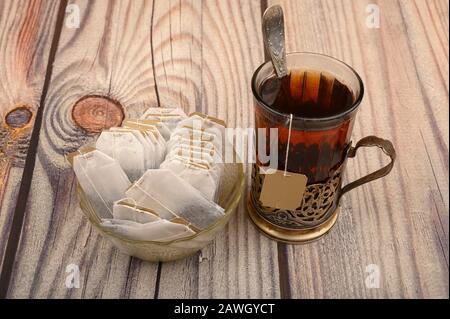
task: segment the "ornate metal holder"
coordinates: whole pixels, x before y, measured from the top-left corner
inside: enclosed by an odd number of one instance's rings
[[[301,206],[294,210],[284,210],[263,206],[259,199],[264,178],[264,174],[260,174],[260,170],[257,165],[253,165],[252,176],[252,184],[251,191],[248,202],[249,214],[253,222],[268,236],[279,241],[291,243],[304,243],[317,239],[327,233],[336,222],[339,211],[338,207],[341,196],[352,189],[366,183],[385,176],[392,170],[396,155],[392,142],[373,136],[369,136],[360,140],[354,147],[349,147],[346,158],[354,158],[359,147],[366,146],[376,146],[382,149],[384,153],[390,157],[391,161],[388,165],[341,188],[342,178],[346,163],[345,159],[341,165],[331,172],[331,177],[322,183],[308,185],[304,193]]]

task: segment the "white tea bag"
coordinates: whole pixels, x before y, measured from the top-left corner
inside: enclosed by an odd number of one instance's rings
[[[113,203],[121,198],[123,198],[126,190],[131,184],[128,178],[116,160],[97,150],[78,155],[73,157],[73,168],[79,183],[99,217],[103,218],[112,217],[112,213]]]
[[[214,161],[210,161],[198,158],[174,155],[169,157],[161,164],[160,168],[169,168],[178,175],[181,171],[184,171],[185,167],[195,169],[204,169],[209,171],[216,181],[220,181],[224,167],[223,163],[214,163]]]
[[[192,224],[197,229],[203,229],[208,227],[218,220],[224,213],[224,209],[215,203],[205,198],[197,189],[193,187],[187,182],[169,170],[165,169],[148,170],[136,184],[144,191],[148,198],[152,198],[153,204],[156,203],[163,207],[168,211]],[[153,210],[162,216],[158,209],[152,207],[144,206]]]
[[[185,163],[189,163],[202,164],[207,169],[213,170],[213,174],[219,179],[221,176],[223,169],[223,162],[220,154],[212,151],[208,152],[198,152],[191,149],[183,148],[186,146],[176,146],[173,150],[172,149],[166,157],[165,162],[169,162],[175,159],[181,161]],[[214,152],[213,156],[209,155]]]
[[[223,150],[227,147],[224,145],[228,145],[232,148],[233,141],[228,139],[230,138],[226,133],[226,123],[222,120],[197,112],[193,112],[195,113],[190,114],[188,118],[183,120],[178,123],[176,130],[183,128],[187,128],[189,129],[198,136],[199,135],[199,131],[211,134],[215,136],[215,140],[214,144],[222,156],[223,154]],[[220,143],[220,147],[216,146]]]
[[[156,125],[150,124],[143,125],[139,123],[139,124],[134,123],[127,119],[124,124],[126,126],[118,129],[119,130],[138,130],[151,145],[154,149],[154,153],[151,154],[152,158],[155,162],[154,166],[147,168],[155,168],[159,167],[159,165],[164,159],[166,151],[166,141],[158,129]]]
[[[169,153],[177,151],[191,153],[191,152],[204,154],[210,157],[217,158],[221,155],[217,153],[214,148],[202,147],[200,146],[188,145],[181,143],[179,144],[175,144],[169,151]]]
[[[160,219],[160,217],[152,212],[143,210],[138,208],[134,206],[130,206],[130,204],[125,199],[115,202],[113,206],[113,217],[116,219],[133,221],[139,223],[146,223],[155,221]]]
[[[96,143],[96,148],[108,155],[117,160],[122,168],[129,177],[131,181],[137,180],[145,172],[146,168],[145,151],[144,147],[136,136],[131,132],[103,131],[100,135]]]
[[[171,136],[183,136],[192,140],[196,140],[207,141],[213,142],[214,140],[218,139],[218,135],[200,129],[196,129],[191,127],[177,127],[173,132]]]
[[[166,142],[170,139],[171,132],[165,123],[155,120],[130,119],[128,119],[123,122],[122,126],[126,128],[137,128],[146,130],[152,127],[156,127]]]
[[[215,144],[220,143],[219,150],[223,149],[223,145],[226,139],[225,128],[226,128],[225,123],[219,120],[215,119],[213,120],[200,113],[193,113],[195,114],[179,122],[173,134],[174,135],[181,134],[185,136],[187,131],[191,139],[198,140],[210,140]]]
[[[132,185],[126,192],[126,196],[134,202],[135,202],[137,206],[141,207],[147,210],[150,210],[156,213],[161,218],[168,220],[174,219],[178,216],[164,205],[163,205],[157,200],[156,200],[146,192],[140,184],[143,177],[141,179]]]
[[[138,223],[126,220],[104,219],[101,224],[101,226],[115,233],[133,240],[146,241],[160,241],[160,242],[173,240],[183,238],[194,235],[196,233],[187,226],[162,219],[147,223]]]
[[[188,167],[203,169],[207,170],[211,169],[211,167],[208,162],[207,162],[203,160],[197,160],[186,158],[179,156],[174,156],[169,159],[164,161],[160,166],[160,168],[165,169],[169,169],[177,175],[187,167],[190,168]]]
[[[140,142],[144,149],[144,159],[145,165],[144,170],[158,167],[160,163],[160,159],[161,155],[159,148],[150,141],[145,133],[141,131],[136,129],[124,128],[120,127],[120,128],[115,127],[110,129],[110,131],[115,132],[131,132]]]
[[[165,124],[166,124],[169,130],[173,130],[181,120],[185,119],[187,116],[182,109],[178,108],[170,108],[154,107],[146,110],[146,112],[142,115],[141,119],[148,120],[156,120]]]
[[[206,152],[194,150],[186,147],[181,146],[177,146],[169,152],[166,156],[165,161],[168,161],[174,157],[180,157],[188,159],[186,160],[199,161],[199,162],[203,161],[209,164],[210,166],[216,164],[214,163],[220,162],[220,157],[217,155],[213,157],[211,154],[213,152]]]
[[[177,129],[184,128],[188,128],[194,131],[202,131],[214,135],[219,138],[224,137],[225,133],[225,123],[221,121],[215,120],[210,119],[209,117],[205,117],[199,113],[196,114],[194,113],[187,118],[181,121],[177,125]]]
[[[208,167],[207,165],[192,161],[187,160],[184,158],[174,157],[163,162],[160,167],[162,169],[168,169],[177,175],[182,178],[192,186],[201,192],[204,197],[212,201],[216,201],[217,197],[217,193],[222,172],[220,167],[216,165],[217,166]]]
[[[158,149],[158,153],[159,151],[160,156],[158,160],[158,166],[164,160],[166,153],[166,142],[156,127],[152,127],[154,128],[149,128],[146,132],[146,136],[147,134],[149,139]]]
[[[209,200],[215,202],[217,198],[217,193],[219,184],[219,180],[212,174],[211,170],[188,168],[186,168],[177,175],[182,178],[186,181],[192,186],[202,193],[203,196]]]
[[[215,153],[222,154],[222,142],[218,138],[212,137],[195,137],[188,129],[184,131],[179,131],[176,133],[171,135],[170,139],[167,143],[167,150],[169,151],[177,146],[188,146],[192,147],[201,148],[207,151],[214,151]]]

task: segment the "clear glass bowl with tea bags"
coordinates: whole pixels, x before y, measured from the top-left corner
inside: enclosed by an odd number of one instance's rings
[[[190,236],[162,242],[154,241],[132,240],[116,232],[111,231],[112,227],[103,227],[100,218],[99,220],[98,213],[94,210],[94,206],[78,184],[77,190],[80,200],[80,207],[93,226],[106,238],[122,251],[130,255],[144,260],[153,261],[169,261],[184,258],[195,253],[213,241],[216,234],[223,229],[230,219],[234,212],[239,201],[244,188],[244,179],[243,165],[239,163],[237,164],[224,164],[224,172],[223,176],[220,180],[217,203],[224,209],[224,213],[222,217],[206,228]],[[126,214],[126,211],[114,211],[118,213]]]

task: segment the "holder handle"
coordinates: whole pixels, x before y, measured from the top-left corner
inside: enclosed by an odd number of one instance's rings
[[[380,148],[384,153],[390,157],[391,162],[387,165],[378,170],[345,185],[341,190],[339,198],[344,194],[353,189],[361,185],[385,176],[392,170],[396,157],[396,153],[392,143],[388,140],[383,139],[375,136],[367,136],[358,141],[354,147],[350,147],[347,154],[348,158],[354,158],[359,147],[371,147],[375,146]]]

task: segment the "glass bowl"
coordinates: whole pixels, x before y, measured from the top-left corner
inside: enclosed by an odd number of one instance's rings
[[[219,197],[218,204],[224,208],[225,212],[224,216],[211,226],[189,237],[165,242],[132,240],[119,235],[104,228],[100,225],[100,221],[89,200],[78,183],[77,190],[80,202],[80,206],[83,213],[102,236],[112,242],[115,247],[129,255],[145,260],[155,262],[177,260],[194,254],[198,251],[212,242],[216,234],[225,227],[235,211],[244,189],[245,180],[242,163],[225,164],[224,173],[219,188]]]

